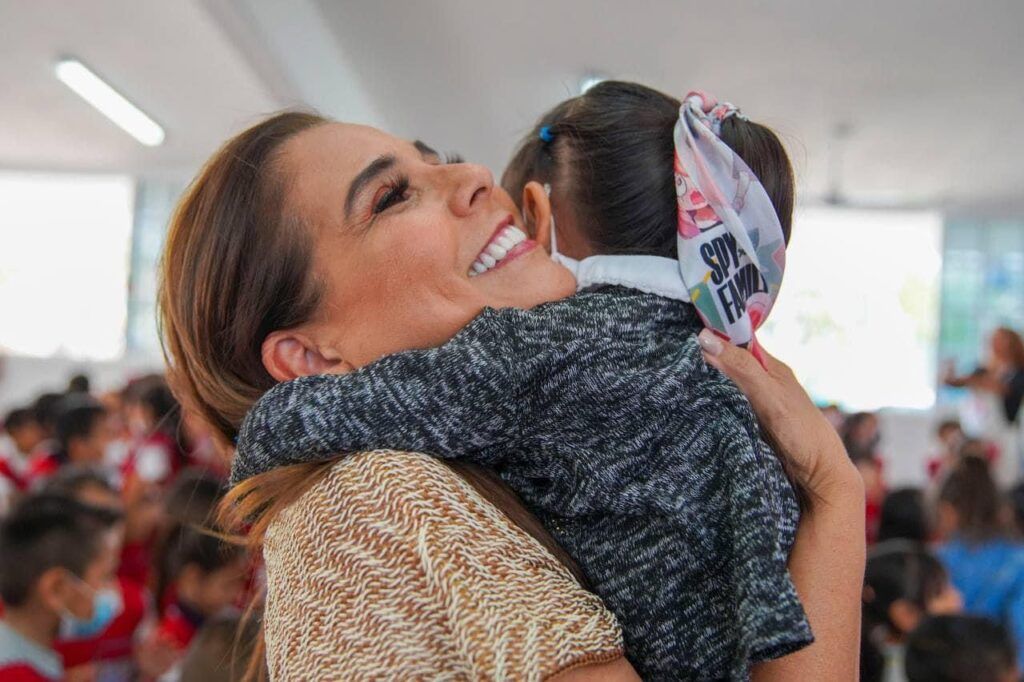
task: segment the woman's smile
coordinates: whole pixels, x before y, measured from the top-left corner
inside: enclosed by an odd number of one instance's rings
[[[514,217],[510,214],[499,223],[489,239],[474,260],[467,273],[469,277],[475,277],[501,267],[537,246],[536,242],[528,238],[526,233],[514,225]]]

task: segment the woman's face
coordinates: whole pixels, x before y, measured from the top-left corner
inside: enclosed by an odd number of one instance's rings
[[[301,330],[326,358],[357,368],[393,352],[441,345],[486,307],[530,307],[573,294],[576,285],[570,273],[550,259],[544,248],[506,228],[522,225],[516,206],[484,167],[467,163],[447,163],[425,145],[403,140],[369,127],[331,123],[305,131],[287,142],[282,152],[283,169],[288,180],[287,205],[313,232],[314,274],[324,290],[318,312]],[[488,259],[480,255],[491,247]]]

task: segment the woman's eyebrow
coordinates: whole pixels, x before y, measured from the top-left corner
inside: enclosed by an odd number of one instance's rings
[[[350,217],[353,204],[360,193],[365,190],[368,184],[395,165],[397,161],[396,155],[384,155],[377,158],[363,169],[355,178],[351,184],[345,200],[345,208],[346,220]]]

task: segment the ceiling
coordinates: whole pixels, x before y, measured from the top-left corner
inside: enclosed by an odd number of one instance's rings
[[[639,81],[678,95],[698,86],[738,104],[752,118],[782,132],[795,162],[805,200],[825,198],[835,178],[844,198],[858,203],[942,207],[956,212],[1024,215],[1024,152],[1023,1],[904,0],[847,2],[836,0],[629,0],[525,0],[501,4],[467,0],[344,2],[337,0],[146,0],[92,0],[80,2],[0,0],[0,167],[190,174],[229,133],[280,107],[306,104],[341,119],[373,123],[401,135],[421,138],[440,148],[456,150],[499,171],[516,141],[542,111],[575,92],[582,77],[590,72]],[[159,148],[143,148],[78,99],[52,76],[54,59],[65,53],[81,58],[167,128],[167,143]],[[846,127],[847,136],[837,139],[836,127]]]

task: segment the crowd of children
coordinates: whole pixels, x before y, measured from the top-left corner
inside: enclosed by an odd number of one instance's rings
[[[259,569],[242,547],[216,531],[215,510],[225,490],[228,456],[218,452],[202,425],[184,417],[162,375],[137,378],[116,394],[92,395],[85,377],[77,377],[64,393],[46,393],[30,405],[7,412],[0,437],[0,679],[7,681],[70,680],[75,682],[241,680],[255,645],[257,620],[242,617],[252,599]]]
[[[76,378],[64,393],[48,393],[4,416],[0,445],[0,679],[16,681],[239,680],[248,668],[258,639],[258,619],[243,617],[259,581],[258,563],[216,529],[215,511],[224,493],[229,453],[219,452],[201,424],[183,414],[161,375],[137,378],[119,392],[93,396],[84,377]],[[939,452],[926,463],[927,487],[887,489],[879,446],[881,435],[878,416],[868,413],[846,415],[833,406],[825,408],[865,481],[869,549],[863,596],[861,680],[892,682],[981,680],[995,682],[1014,680],[1024,668],[1024,483],[1002,492],[993,480],[992,465],[1000,453],[987,442],[967,438],[956,420],[941,421],[936,432]]]
[[[938,452],[925,463],[926,487],[888,489],[879,445],[882,439],[879,418],[871,413],[844,414],[830,405],[825,414],[837,429],[864,480],[866,496],[866,525],[869,547],[863,595],[861,679],[870,682],[1010,682],[1018,679],[1024,667],[1024,481],[1009,491],[999,490],[993,470],[999,457],[1008,455],[990,442],[967,437],[956,419],[940,421],[936,430]]]

